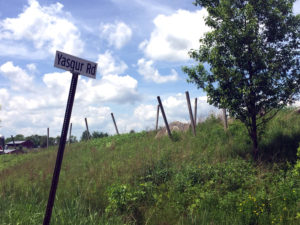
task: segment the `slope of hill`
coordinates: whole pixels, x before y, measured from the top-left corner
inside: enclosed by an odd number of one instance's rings
[[[66,147],[51,223],[52,224],[189,224],[300,224],[300,161],[296,162],[296,154],[300,139],[300,115],[292,109],[285,109],[276,116],[266,128],[260,143],[260,161],[252,161],[250,140],[243,125],[237,121],[230,123],[228,132],[224,132],[221,121],[213,116],[197,126],[197,134],[195,138],[191,132],[183,133],[174,133],[175,141],[171,141],[166,137],[154,140],[155,132],[145,132],[95,139]],[[54,167],[57,149],[50,149],[24,155],[0,155],[0,224],[42,224]]]

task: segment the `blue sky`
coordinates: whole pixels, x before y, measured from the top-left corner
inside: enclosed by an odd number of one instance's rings
[[[64,0],[60,1],[16,0],[5,1],[1,0],[0,5],[0,119],[0,133],[6,136],[21,134],[28,136],[34,134],[45,135],[48,127],[50,128],[50,136],[60,135],[71,77],[70,73],[53,67],[55,51],[59,50],[98,63],[98,71],[96,80],[80,76],[71,121],[73,125],[72,133],[79,138],[85,129],[84,117],[87,117],[91,131],[115,133],[110,113],[114,113],[120,132],[125,133],[133,129],[137,131],[154,128],[157,102],[156,96],[161,96],[169,122],[177,120],[188,122],[189,116],[185,99],[185,91],[189,91],[193,102],[198,97],[198,117],[203,118],[209,114],[219,112],[206,103],[206,95],[192,84],[186,82],[187,77],[181,70],[181,66],[194,64],[187,55],[190,49],[199,47],[198,40],[208,29],[205,25],[203,17],[207,15],[206,10],[193,6],[192,1],[172,0],[161,1],[157,0],[92,0],[84,1]],[[293,10],[299,14],[299,0]],[[161,117],[159,124],[163,125]]]

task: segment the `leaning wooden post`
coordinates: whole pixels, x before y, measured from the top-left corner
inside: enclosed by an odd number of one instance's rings
[[[194,122],[196,128],[197,121],[196,123],[197,119],[197,98],[195,98],[194,112]]]
[[[119,135],[119,133],[115,119],[113,113],[111,113],[111,116],[116,130],[117,135]]]
[[[72,127],[72,123],[70,123],[70,127],[69,136],[69,144],[68,142],[69,146],[71,142],[71,137]]]
[[[157,96],[157,101],[158,99],[159,106],[161,110],[165,124],[168,134],[169,138],[172,139],[171,131],[170,130],[167,120],[164,110],[160,97],[161,96]]]
[[[192,110],[190,100],[189,93],[188,91],[184,92],[186,93],[186,98],[189,112],[191,123],[191,124],[193,131],[193,132],[196,137],[196,133],[194,120]]]
[[[47,128],[47,149],[49,146],[49,128]]]
[[[221,109],[223,110],[223,114],[224,124],[224,130],[226,131],[228,128],[228,124],[226,110],[225,108]]]
[[[90,139],[90,134],[88,126],[87,118],[85,118],[86,130],[88,134],[88,139]]]
[[[156,123],[156,132],[158,130],[158,126],[159,116],[159,105],[157,105],[157,110]]]

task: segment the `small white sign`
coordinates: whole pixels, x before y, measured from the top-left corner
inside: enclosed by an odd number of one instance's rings
[[[54,65],[55,67],[63,69],[69,71],[73,73],[77,73],[85,76],[90,77],[95,79],[96,77],[97,67],[97,63],[96,63],[86,60],[58,51],[56,51],[56,53]]]

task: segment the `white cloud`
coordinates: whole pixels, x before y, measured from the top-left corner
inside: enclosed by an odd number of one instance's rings
[[[81,79],[78,85],[78,90],[76,94],[76,100],[80,102],[85,104],[102,103],[106,103],[110,102],[126,104],[127,103],[133,103],[139,99],[140,99],[139,95],[137,91],[137,81],[129,75],[124,76],[112,75],[108,75],[99,80],[88,80],[88,81]]]
[[[33,63],[29,64],[26,65],[26,66],[28,70],[32,72],[36,72],[37,68],[35,64]]]
[[[19,67],[18,66],[14,66],[11,60],[0,66],[0,73],[5,77],[10,80],[12,89],[15,90],[21,90],[25,89],[28,90],[32,89],[32,87],[33,77],[31,76],[25,71]]]
[[[178,80],[178,76],[177,72],[173,69],[171,70],[171,74],[169,75],[161,76],[158,70],[153,67],[153,61],[151,60],[146,61],[144,58],[138,60],[138,71],[145,79],[149,81],[153,81],[156,83],[163,83],[167,82],[176,81]]]
[[[157,110],[157,104],[141,104],[134,109],[133,117],[127,118],[123,115],[119,118],[118,126],[119,124],[122,129],[124,129],[123,132],[128,132],[132,129],[139,131],[144,129],[148,129],[152,130],[155,129]],[[190,123],[190,119],[185,95],[184,93],[179,93],[173,96],[161,97],[161,98],[164,109],[169,124],[170,123],[176,121],[180,121],[186,123]],[[203,121],[211,114],[217,115],[221,112],[218,109],[208,104],[206,95],[198,97],[197,121]],[[160,110],[159,119],[159,126],[165,126],[162,115]],[[192,109],[194,110],[194,98],[191,98]]]
[[[57,50],[59,50],[70,53],[78,54],[83,51],[84,44],[80,37],[80,33],[78,29],[70,20],[70,14],[63,11],[63,5],[59,3],[52,4],[48,6],[42,6],[35,0],[29,0],[28,5],[24,9],[16,18],[7,18],[1,21],[0,22],[0,40],[6,44],[9,44],[5,52],[9,55],[17,55],[26,56],[26,53],[30,53],[34,55],[44,56],[44,48],[48,53],[52,54]],[[21,47],[21,51],[19,53],[18,48],[14,48],[16,42]],[[33,44],[30,49],[29,43]],[[32,48],[34,49],[34,53],[32,53]],[[0,49],[4,49],[2,45]]]
[[[13,91],[14,85],[9,85],[9,88],[0,88],[0,104],[3,108],[0,111],[1,125],[0,132],[6,135],[21,133],[27,136],[34,134],[46,134],[46,128],[50,126],[51,135],[54,136],[60,135],[60,133],[72,75],[68,72],[57,72],[45,74],[42,79],[42,83],[38,83],[30,77],[24,69],[15,65],[11,62],[7,62],[0,67],[1,74],[5,74],[5,78],[11,79],[13,81],[21,81],[19,87],[30,84],[35,89],[28,91]],[[115,104],[126,105],[127,103],[131,104],[141,99],[137,90],[138,81],[128,75],[122,76],[112,74],[104,76],[100,79],[89,79],[79,76],[72,116],[72,122],[74,125],[74,134],[78,136],[84,131],[84,117],[88,117],[90,126],[92,130],[99,130],[107,132],[114,132],[112,125],[111,127],[110,108],[106,105]],[[30,64],[25,67],[33,68]]]
[[[100,27],[100,36],[108,41],[108,42],[110,46],[114,46],[116,49],[120,49],[121,48],[130,40],[132,35],[132,31],[130,27],[123,22],[116,22],[113,24],[108,23],[106,24],[101,24]]]
[[[0,91],[0,98],[1,100],[0,105],[1,107],[1,102],[4,102],[8,100],[9,98],[9,91],[8,93],[7,89],[1,88]]]
[[[188,52],[191,48],[197,49],[199,46],[199,40],[203,35],[204,33],[209,31],[209,29],[205,24],[204,18],[208,15],[207,11],[203,8],[203,9],[193,12],[188,11],[184,10],[178,10],[173,14],[169,16],[164,15],[160,14],[154,19],[154,23],[155,27],[151,35],[150,39],[142,42],[139,46],[144,52],[146,56],[154,60],[177,61],[184,61],[189,59]]]
[[[181,121],[185,119],[185,121],[189,122],[190,121],[188,108],[185,93],[180,93],[174,96],[171,96],[165,99],[162,99],[162,103],[164,107],[166,113],[170,119],[171,122],[177,120]],[[198,121],[201,120],[203,121],[208,116],[212,114],[216,114],[219,110],[213,106],[209,105],[207,102],[207,97],[205,96],[201,96],[196,98],[198,98],[197,107],[198,105],[197,115]],[[191,100],[192,110],[194,110],[194,98],[190,96]]]
[[[124,62],[120,60],[116,61],[116,60],[112,55],[111,51],[109,51],[107,50],[104,54],[100,54],[99,53],[97,62],[98,64],[98,70],[100,73],[100,74],[104,76],[113,74],[113,75],[117,74],[121,74],[125,72],[125,70],[129,67]]]
[[[146,120],[154,120],[156,117],[157,110],[157,106],[155,105],[148,105],[142,104],[135,108],[134,113],[135,118],[136,118],[141,121]]]
[[[300,12],[300,0],[298,0],[294,3],[293,8],[293,13],[295,14],[299,14]]]

